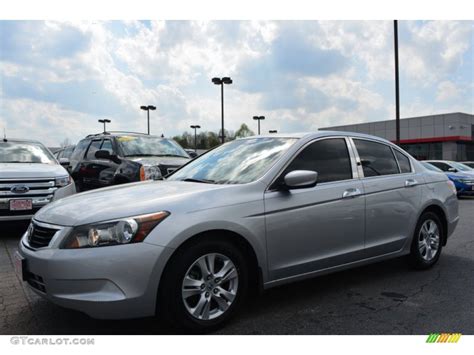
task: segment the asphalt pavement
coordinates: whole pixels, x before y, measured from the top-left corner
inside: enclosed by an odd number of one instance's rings
[[[436,332],[474,334],[474,198],[460,199],[460,223],[448,242],[437,265],[427,271],[414,271],[408,266],[405,258],[396,259],[287,285],[268,290],[261,295],[249,301],[240,314],[216,334],[417,334],[424,335]],[[15,275],[11,259],[20,237],[27,225],[23,224],[0,225],[0,334],[167,334],[176,332],[154,318],[118,321],[95,320],[78,312],[61,308],[42,299],[27,288]]]

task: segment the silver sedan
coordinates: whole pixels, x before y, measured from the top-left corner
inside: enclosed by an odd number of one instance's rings
[[[127,318],[157,315],[182,327],[197,331],[206,331],[221,325],[232,317],[252,290],[266,289],[278,285],[408,254],[411,264],[418,269],[427,269],[437,262],[459,219],[455,187],[444,174],[427,170],[399,147],[379,138],[359,134],[323,131],[317,133],[252,137],[229,142],[200,156],[173,173],[166,180],[128,184],[80,194],[55,202],[39,210],[21,241],[16,259],[17,270],[36,293],[57,304],[84,312],[95,318]]]

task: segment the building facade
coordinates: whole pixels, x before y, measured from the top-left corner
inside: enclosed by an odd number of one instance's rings
[[[435,115],[400,119],[400,135],[401,147],[419,160],[430,159],[437,159],[461,161],[474,161],[474,115],[463,113],[450,113]],[[331,130],[364,133],[378,136],[393,142],[396,140],[395,120],[381,121],[339,126],[321,128],[320,130]]]

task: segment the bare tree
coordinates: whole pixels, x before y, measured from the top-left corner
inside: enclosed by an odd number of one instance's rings
[[[72,145],[72,144],[69,138],[65,138],[60,144],[60,147],[63,148],[67,147],[68,146]]]

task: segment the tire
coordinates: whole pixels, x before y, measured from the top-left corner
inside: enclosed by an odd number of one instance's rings
[[[159,288],[157,308],[159,316],[176,327],[195,333],[204,333],[219,328],[235,314],[245,299],[248,290],[249,278],[248,268],[244,255],[236,246],[226,241],[204,238],[185,246],[177,251],[166,268]],[[214,276],[206,276],[212,259],[214,259]],[[203,304],[209,304],[209,308],[199,306]],[[225,270],[223,265],[227,265]]]
[[[432,211],[423,213],[418,222],[415,231],[411,247],[410,262],[413,267],[420,270],[431,268],[436,263],[440,257],[442,249],[442,244],[445,237],[441,221],[438,215]]]

